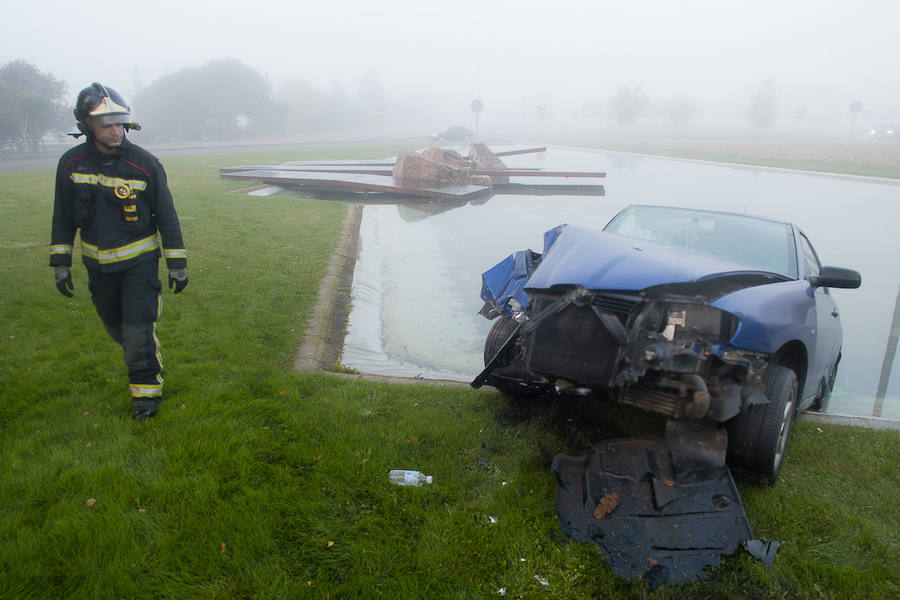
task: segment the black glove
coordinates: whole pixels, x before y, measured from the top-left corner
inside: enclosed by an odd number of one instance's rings
[[[188,277],[184,269],[176,270],[178,269],[170,269],[169,274],[168,285],[171,290],[174,284],[174,293],[179,293],[185,288],[188,283]]]
[[[55,266],[55,280],[58,290],[64,295],[68,297],[73,297],[73,293],[69,291],[74,289],[73,283],[69,267],[65,266]]]

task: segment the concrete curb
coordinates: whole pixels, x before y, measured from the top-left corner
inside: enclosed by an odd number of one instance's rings
[[[340,290],[347,274],[351,277],[355,263],[363,205],[358,204],[349,204],[337,244],[329,262],[328,269],[320,285],[316,303],[307,324],[301,344],[294,359],[293,367],[295,372],[305,372],[314,371],[331,366],[329,354],[329,334],[339,325],[334,322],[338,314],[338,307],[343,305],[340,298]]]
[[[854,426],[868,429],[887,430],[900,430],[900,421],[880,417],[868,416],[859,416],[835,414],[811,412],[804,412],[798,415],[798,420],[834,425]]]

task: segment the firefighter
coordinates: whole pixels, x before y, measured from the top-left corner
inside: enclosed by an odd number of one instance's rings
[[[161,300],[161,282],[159,276],[159,256],[164,255],[168,272],[168,285],[177,294],[187,286],[186,253],[179,221],[163,168],[156,156],[127,140],[125,132],[141,129],[133,120],[130,107],[116,91],[97,82],[79,92],[74,111],[77,127],[87,140],[63,154],[57,166],[49,264],[54,267],[56,286],[63,295],[72,298],[73,282],[70,270],[76,231],[80,230],[82,261],[86,268],[92,301],[107,333],[122,346],[132,400],[132,419],[141,420],[155,416],[163,396],[162,366],[156,329]]]

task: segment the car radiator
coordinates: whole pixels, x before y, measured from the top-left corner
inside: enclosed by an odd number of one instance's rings
[[[608,386],[615,372],[619,357],[620,345],[595,313],[591,306],[570,304],[559,312],[549,317],[531,333],[527,341],[526,363],[529,368],[534,371],[585,384],[597,384]],[[547,299],[537,305],[548,304]]]

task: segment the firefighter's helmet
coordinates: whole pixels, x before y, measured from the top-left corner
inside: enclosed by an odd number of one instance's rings
[[[130,107],[120,94],[110,87],[94,82],[88,87],[82,89],[77,98],[74,114],[78,128],[84,134],[90,133],[89,120],[105,125],[119,123],[123,124],[126,130],[140,130],[141,126],[133,120]]]

